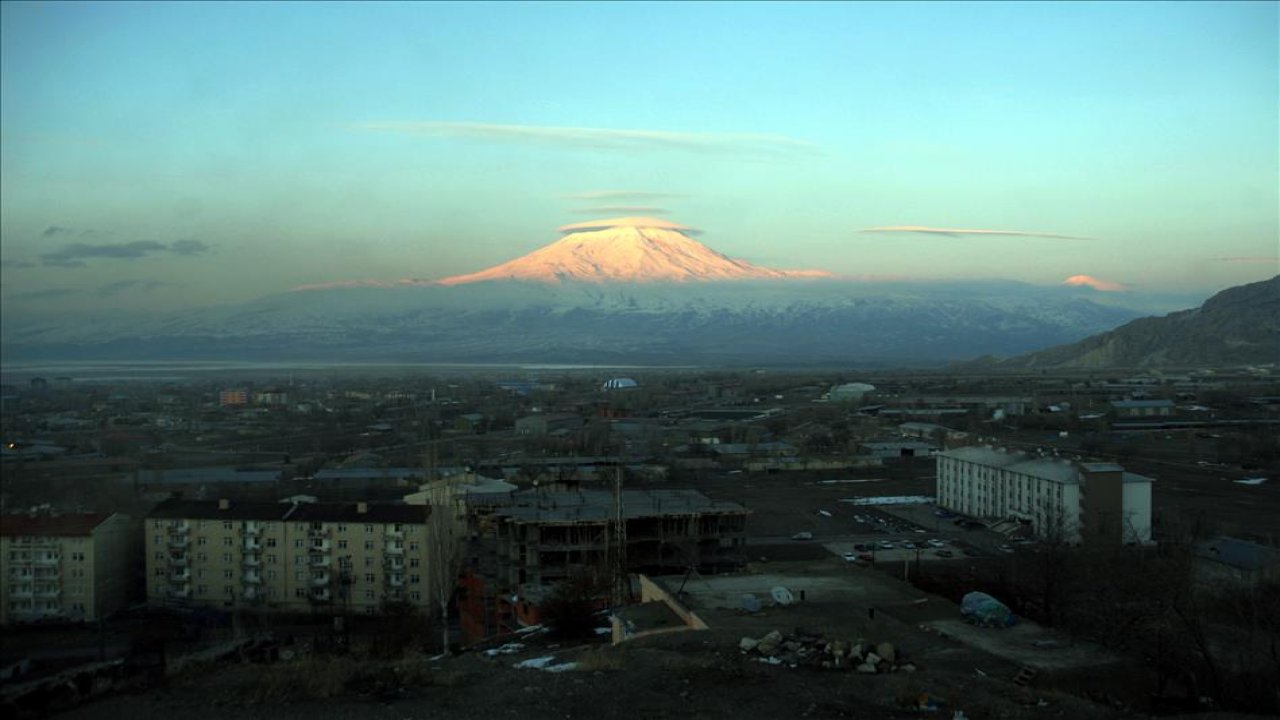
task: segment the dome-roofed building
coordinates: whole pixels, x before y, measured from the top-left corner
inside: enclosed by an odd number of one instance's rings
[[[633,379],[624,377],[608,379],[602,386],[602,390],[617,390],[637,388],[640,385]]]
[[[829,392],[829,401],[836,402],[857,401],[862,399],[865,395],[876,390],[876,386],[866,383],[850,383],[846,384],[833,386]]]

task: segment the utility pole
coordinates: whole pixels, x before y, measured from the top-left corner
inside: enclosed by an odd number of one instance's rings
[[[613,551],[611,561],[611,604],[615,607],[622,605],[630,595],[630,585],[626,562],[626,548],[627,544],[625,511],[623,497],[623,469],[620,461],[615,468],[613,520],[613,531],[609,540]]]

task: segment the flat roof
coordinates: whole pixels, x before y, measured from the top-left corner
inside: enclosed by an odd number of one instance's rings
[[[8,514],[0,516],[0,536],[9,537],[23,537],[30,536],[49,537],[90,536],[92,531],[112,515],[104,513],[72,513],[52,515]]]
[[[614,492],[606,490],[555,491],[527,490],[513,493],[507,501],[495,507],[494,514],[521,523],[557,523],[604,522],[614,517],[615,507]],[[714,501],[696,490],[624,490],[622,494],[623,517],[628,520],[639,518],[713,514],[747,515],[750,511],[735,502]]]
[[[218,500],[168,500],[159,504],[148,514],[147,519],[191,519],[320,522],[424,523],[430,513],[430,506],[380,503],[368,503],[366,513],[359,512],[358,503],[296,503],[231,501],[227,509],[220,509]]]

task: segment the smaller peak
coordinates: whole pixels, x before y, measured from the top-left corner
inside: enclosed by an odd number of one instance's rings
[[[688,235],[692,235],[700,233],[696,229],[666,220],[649,217],[636,216],[588,221],[561,226],[558,231],[563,234],[599,231],[617,228],[624,228],[655,229],[673,231]]]

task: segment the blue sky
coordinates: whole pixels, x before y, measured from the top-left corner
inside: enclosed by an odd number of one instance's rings
[[[1049,285],[1082,273],[1152,292],[1211,291],[1277,273],[1280,26],[1276,3],[654,3],[321,3],[6,3],[0,4],[0,276],[6,301],[55,309],[175,307],[242,300],[304,284],[363,278],[440,277],[493,265],[553,241],[556,227],[635,205],[703,230],[702,241],[725,254],[785,268],[819,268],[842,274],[1013,279]],[[1031,236],[860,230],[898,226],[1019,231]]]

